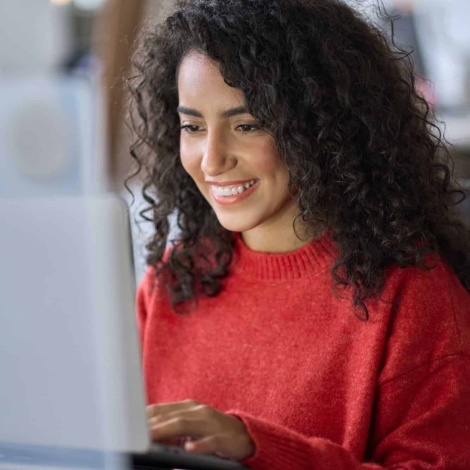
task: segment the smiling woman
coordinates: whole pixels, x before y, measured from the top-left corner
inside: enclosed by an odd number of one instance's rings
[[[181,62],[177,80],[180,105],[178,109],[181,121],[180,153],[181,163],[213,210],[220,224],[229,231],[243,233],[243,240],[251,249],[272,252],[290,251],[301,246],[292,229],[292,224],[300,210],[288,192],[289,170],[277,151],[275,138],[250,115],[245,107],[245,98],[242,90],[232,88],[225,83],[216,63],[203,54],[194,52],[187,55]],[[276,238],[268,237],[272,232],[276,233]]]
[[[148,24],[134,58],[135,76],[130,80],[137,137],[130,151],[144,175],[143,196],[150,206],[140,214],[156,228],[147,246],[147,272],[139,287],[136,302],[152,437],[161,442],[185,437],[193,452],[220,454],[239,460],[255,470],[300,470],[328,468],[351,470],[407,469],[467,470],[470,465],[470,234],[455,209],[463,194],[453,186],[446,146],[433,122],[428,105],[417,92],[411,64],[368,19],[338,0],[186,0],[160,25]],[[168,249],[169,217],[176,212],[179,234]]]

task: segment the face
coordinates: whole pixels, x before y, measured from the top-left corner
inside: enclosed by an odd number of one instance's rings
[[[292,230],[292,221],[299,212],[288,192],[289,173],[286,166],[277,152],[274,138],[259,126],[256,119],[245,110],[244,92],[226,85],[215,63],[200,53],[192,52],[183,59],[178,73],[179,113],[181,125],[180,150],[181,160],[185,169],[195,182],[202,194],[212,207],[222,226],[231,231],[247,234],[281,235],[286,230]]]

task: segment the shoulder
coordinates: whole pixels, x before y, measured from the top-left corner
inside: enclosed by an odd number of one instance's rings
[[[415,266],[403,268],[394,265],[387,268],[387,275],[381,298],[392,303],[390,313],[382,374],[382,380],[387,380],[398,373],[405,373],[428,363],[453,355],[470,355],[470,296],[450,266],[440,258],[436,258],[433,268],[427,270]]]
[[[402,282],[406,280],[407,282],[412,281],[416,283],[429,282],[436,281],[440,276],[445,275],[445,277],[457,277],[449,265],[439,254],[435,254],[426,256],[426,263],[430,269],[424,269],[418,266],[409,266],[403,268],[396,264],[391,265],[387,267],[387,280],[393,279],[398,280]]]
[[[158,278],[156,274],[156,270],[154,266],[147,266],[146,270],[139,283],[138,287],[138,291],[143,291],[148,296],[149,291],[153,289],[158,283]]]
[[[409,304],[426,307],[429,313],[444,309],[450,312],[458,308],[464,309],[470,307],[470,296],[449,264],[440,257],[436,256],[427,258],[428,270],[417,266],[409,266],[403,269],[397,265],[389,266],[386,270],[386,277],[382,296],[400,306],[404,304]]]
[[[162,290],[166,290],[165,285],[165,275],[157,275],[157,271],[155,266],[149,265],[146,269],[144,274],[138,284],[137,289],[137,302],[145,305],[146,307],[157,299],[162,297]],[[165,262],[168,260],[171,249],[169,248],[165,250],[163,258]]]

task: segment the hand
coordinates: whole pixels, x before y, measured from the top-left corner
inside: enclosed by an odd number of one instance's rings
[[[162,443],[168,443],[183,438],[187,438],[184,448],[188,451],[201,454],[213,454],[239,461],[253,455],[255,451],[255,446],[243,422],[236,417],[221,412],[206,405],[201,404],[193,400],[186,400],[176,403],[166,403],[147,406],[147,414],[149,429],[152,440]]]

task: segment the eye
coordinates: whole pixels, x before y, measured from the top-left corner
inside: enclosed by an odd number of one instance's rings
[[[243,132],[244,133],[251,133],[253,132],[261,129],[261,127],[257,125],[244,124],[240,124],[242,125],[237,126],[237,130],[239,127]]]
[[[180,126],[180,129],[187,133],[192,134],[200,130],[200,128],[199,126],[187,124],[187,125]]]

